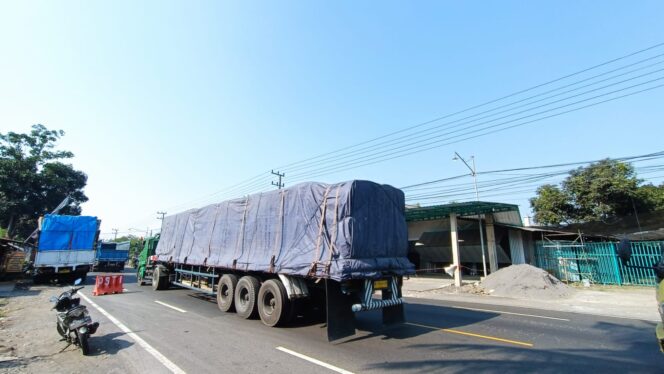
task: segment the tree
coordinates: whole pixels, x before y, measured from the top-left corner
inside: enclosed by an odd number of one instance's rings
[[[604,220],[632,214],[636,210],[643,212],[651,211],[660,207],[664,207],[664,188],[650,185],[640,186],[641,181],[637,178],[634,168],[629,164],[613,160],[607,159],[587,166],[576,169],[562,182],[561,189],[553,185],[545,185],[538,188],[536,197],[530,200],[531,206],[535,214],[535,221],[545,225],[553,225]]]
[[[80,204],[88,200],[82,190],[87,182],[87,177],[83,172],[75,170],[71,165],[63,163],[59,160],[72,158],[73,154],[67,151],[55,150],[56,143],[65,133],[61,130],[49,130],[41,124],[33,125],[31,132],[27,134],[11,132],[4,134],[0,133],[0,226],[6,227],[8,236],[27,236],[36,228],[38,217],[53,210],[69,195],[69,202],[59,213],[77,215],[81,212]]]
[[[640,187],[637,193],[638,195],[638,200],[649,210],[664,210],[664,182],[658,186],[651,184],[644,185]]]
[[[533,209],[535,213],[535,221],[544,224],[548,224],[566,222],[571,214],[573,208],[569,201],[569,196],[555,185],[547,184],[537,188],[537,197],[530,200]]]

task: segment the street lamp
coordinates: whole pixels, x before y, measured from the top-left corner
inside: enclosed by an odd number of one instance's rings
[[[479,194],[478,190],[477,183],[475,160],[474,156],[469,157],[472,161],[472,168],[468,162],[455,151],[453,160],[461,160],[470,171],[474,181],[474,186],[476,197],[476,201],[479,202]],[[485,278],[487,275],[485,251],[483,236],[482,220],[482,216],[478,212],[478,216],[479,232],[481,245],[483,268],[483,272]]]

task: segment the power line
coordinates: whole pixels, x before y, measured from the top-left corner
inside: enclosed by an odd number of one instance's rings
[[[550,118],[651,90],[662,87],[662,85],[647,88],[561,112],[509,126],[504,125],[514,122],[606,96],[654,82],[664,78],[659,78],[572,103],[516,119],[449,137],[440,139],[413,150],[404,148],[415,144],[402,145],[399,152],[391,152],[394,148],[374,154],[372,158],[364,158],[351,162],[345,162],[341,163],[337,155],[335,163],[327,166],[318,165],[312,170],[295,175],[300,178],[313,177],[358,168],[426,151],[446,145],[452,144]],[[396,131],[362,142],[285,165],[281,169],[299,165],[347,150],[358,148],[365,145],[419,128],[435,122],[474,110],[579,75],[646,52],[661,47],[664,43],[660,43],[590,67],[538,85],[443,116]],[[175,206],[182,207],[202,199],[208,200],[228,195],[236,196],[265,189],[264,181],[269,180],[270,174],[265,172],[226,188],[220,190],[206,196]],[[553,92],[585,82],[640,64],[653,60],[664,55],[660,54],[605,72],[535,95],[473,115],[466,118],[471,118],[535,98]],[[660,64],[661,61],[635,69],[587,85],[526,104],[529,105],[603,82],[633,73]],[[617,85],[658,72],[652,72],[628,79],[550,103],[538,106],[542,107]],[[480,124],[446,134],[439,135],[435,138],[466,130],[482,125]],[[518,114],[514,112],[511,116]]]
[[[537,89],[584,73],[628,58],[655,49],[664,45],[664,43],[659,43],[654,45],[613,59],[555,79],[510,94],[449,114],[427,121],[416,124],[400,130],[396,131],[365,141],[349,146],[338,149],[334,151],[328,152],[279,167],[283,169],[305,162],[345,150],[353,148],[385,138],[393,135],[402,133],[435,122],[477,109],[524,93],[532,91]]]
[[[541,181],[568,174],[576,169],[570,169],[553,173],[543,173],[540,175],[533,175],[530,180],[524,179],[520,180],[516,178],[512,180],[507,179],[489,180],[487,184],[479,189],[483,197],[491,196],[516,195],[520,193],[528,192],[532,194],[535,190],[543,185]],[[465,188],[456,187],[450,188],[439,187],[439,190],[420,194],[407,194],[406,199],[408,202],[447,199],[448,201],[452,199],[472,200],[474,195],[470,181]],[[635,172],[641,177],[646,174],[651,174],[658,173],[664,170],[664,165],[661,164],[657,165],[651,165],[635,168]],[[651,181],[662,177],[658,175],[645,179]],[[559,179],[556,183],[560,183]],[[638,160],[637,162],[644,160]]]
[[[423,144],[412,143],[408,145],[417,145],[417,147],[396,152],[385,151],[381,152],[381,156],[331,166],[316,173],[306,175],[311,178],[336,172],[349,170],[415,154],[447,145],[455,144],[463,141],[487,135],[536,122],[566,114],[627,97],[648,91],[663,87],[664,84],[657,85],[633,92],[578,107],[531,120],[500,128],[497,127],[531,117],[547,113],[567,107],[613,94],[664,79],[664,77],[660,77],[649,81],[623,88],[582,100],[567,104],[515,119],[477,129],[460,134]],[[397,149],[404,148],[404,146],[394,148]],[[292,179],[297,177],[291,174]],[[476,135],[469,134],[480,133]],[[451,139],[461,138],[456,140]],[[476,125],[470,127],[476,127]]]
[[[433,127],[416,131],[410,134],[384,141],[346,153],[342,153],[342,156],[332,156],[319,159],[311,162],[303,163],[295,167],[289,168],[291,173],[300,170],[306,169],[314,165],[318,166],[322,163],[326,163],[331,160],[336,161],[367,153],[375,149],[387,147],[400,141],[419,134],[416,138],[422,138],[428,136],[428,134],[436,133],[438,129],[448,128],[450,125],[473,118],[473,120],[464,122],[452,127],[457,127],[461,125],[484,119],[543,101],[588,87],[613,79],[623,76],[664,63],[664,60],[616,75],[585,85],[542,98],[522,105],[514,106],[516,104],[535,98],[597,78],[613,72],[663,56],[664,54],[661,54],[606,72],[560,87],[522,99],[467,116],[462,118],[440,124]],[[664,69],[660,69],[642,75],[618,82],[574,96],[569,97],[563,100],[579,96],[636,79],[662,71]],[[499,109],[508,107],[512,108],[496,112]],[[488,113],[492,113],[483,117],[475,118]],[[537,109],[537,107],[529,109],[530,110]],[[550,105],[555,102],[544,104]],[[437,123],[438,119],[432,121]]]

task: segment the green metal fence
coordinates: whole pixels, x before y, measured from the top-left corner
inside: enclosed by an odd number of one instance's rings
[[[535,249],[535,258],[536,266],[546,270],[561,280],[571,282],[580,282],[586,280],[592,283],[622,285],[631,285],[656,286],[654,270],[650,269],[636,269],[623,266],[616,254],[617,243],[613,242],[587,243],[581,245],[577,242],[547,242],[537,241]],[[660,259],[664,242],[656,241],[649,242],[632,242],[632,257],[629,264],[650,267]]]

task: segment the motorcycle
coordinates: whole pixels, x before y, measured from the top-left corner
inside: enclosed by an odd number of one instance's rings
[[[56,329],[58,333],[69,344],[63,350],[73,344],[79,346],[83,355],[89,354],[89,347],[88,340],[89,336],[95,333],[99,325],[99,322],[93,322],[85,305],[80,305],[80,298],[74,297],[77,292],[84,287],[73,287],[79,285],[82,280],[78,278],[72,287],[58,296],[51,296],[50,301],[56,304],[52,309],[56,309]]]

